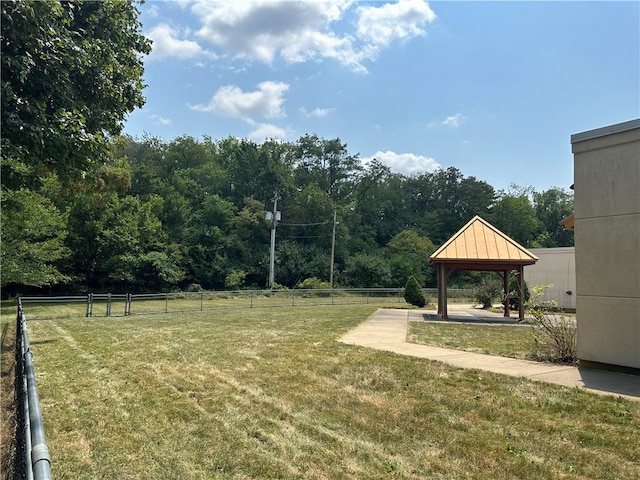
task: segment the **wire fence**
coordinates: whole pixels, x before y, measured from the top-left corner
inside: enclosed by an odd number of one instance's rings
[[[31,480],[47,480],[51,478],[50,469],[51,462],[46,442],[33,365],[33,356],[30,349],[26,318],[23,308],[28,305],[30,320],[65,318],[126,316],[195,311],[249,308],[368,304],[388,306],[405,304],[403,288],[372,288],[371,289],[249,290],[218,292],[214,291],[148,294],[129,294],[95,293],[79,296],[25,296],[18,299],[16,342],[16,394],[17,417],[16,435],[15,478]],[[471,300],[472,290],[449,289],[448,295],[451,300],[462,302]],[[434,298],[437,289],[422,289],[427,299]]]
[[[15,403],[17,407],[16,436],[16,450],[14,472],[15,478],[31,480],[47,480],[51,478],[50,467],[50,458],[45,438],[44,429],[35,377],[32,354],[29,341],[26,318],[23,310],[22,303],[18,300],[16,334],[16,356]]]
[[[92,317],[112,317],[225,309],[300,306],[348,305],[361,304],[400,305],[405,303],[403,288],[371,288],[367,289],[308,289],[216,291],[137,294],[91,293],[87,295],[54,297],[46,296],[29,296],[21,297],[22,304],[29,306],[30,319],[73,318],[81,316]],[[467,289],[448,289],[448,299],[453,302],[471,301],[472,291]],[[428,301],[436,297],[436,289],[423,289]]]

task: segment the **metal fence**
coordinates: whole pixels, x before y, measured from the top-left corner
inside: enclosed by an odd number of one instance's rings
[[[125,316],[164,313],[245,308],[369,304],[390,305],[405,303],[403,288],[371,288],[371,289],[250,290],[218,292],[214,291],[200,292],[149,294],[91,294],[80,296],[37,296],[21,297],[18,301],[16,343],[16,392],[17,420],[16,443],[17,447],[15,468],[16,478],[31,480],[51,479],[50,468],[51,461],[46,443],[28,335],[26,318],[22,305],[29,305],[30,319]],[[471,290],[449,289],[448,296],[453,301],[467,301],[471,299]],[[428,298],[434,298],[436,289],[422,289]]]
[[[16,434],[16,450],[15,477],[30,480],[46,480],[51,478],[50,467],[51,462],[45,438],[44,429],[34,371],[32,354],[29,341],[26,318],[23,310],[22,303],[18,300],[16,334],[16,374],[15,391],[17,411]]]
[[[93,317],[105,317],[227,309],[296,306],[350,305],[357,304],[401,304],[405,302],[403,288],[371,288],[367,289],[311,289],[214,291],[147,294],[134,294],[92,293],[82,296],[50,297],[21,297],[23,304],[29,304],[30,319],[76,317],[80,316]],[[471,290],[448,289],[449,301],[466,301],[471,299]],[[436,297],[436,289],[423,289],[426,296],[432,299]]]

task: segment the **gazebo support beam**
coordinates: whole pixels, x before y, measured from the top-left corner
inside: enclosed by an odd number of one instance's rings
[[[446,264],[442,262],[439,266],[438,284],[439,294],[439,312],[442,319],[448,319],[447,296],[448,273]]]
[[[503,275],[503,288],[504,296],[503,294],[504,304],[504,317],[510,317],[509,302],[510,298],[509,297],[509,282],[510,270],[504,270]]]
[[[519,321],[524,321],[524,265],[519,265],[518,272],[519,308]]]

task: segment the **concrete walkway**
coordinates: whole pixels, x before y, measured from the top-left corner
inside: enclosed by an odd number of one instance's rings
[[[380,309],[364,322],[340,338],[339,342],[393,352],[399,354],[440,361],[455,367],[479,369],[501,374],[526,378],[530,380],[581,388],[597,393],[614,395],[640,401],[640,376],[522,360],[407,343],[407,321],[433,321],[439,318],[434,312],[394,309]],[[517,318],[505,318],[501,315],[474,308],[468,306],[449,306],[449,321],[471,323],[510,323],[517,324]]]

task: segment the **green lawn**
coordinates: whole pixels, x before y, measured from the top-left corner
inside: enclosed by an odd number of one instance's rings
[[[407,341],[414,343],[468,351],[507,357],[525,359],[530,359],[534,347],[532,329],[531,325],[512,325],[494,324],[486,325],[437,322],[412,322],[408,323]]]
[[[109,318],[77,318],[31,321],[29,327],[54,479],[275,479],[515,479],[628,479],[640,477],[640,403],[628,400],[477,371],[455,369],[440,363],[337,343],[337,338],[375,312],[375,305],[288,307]]]

